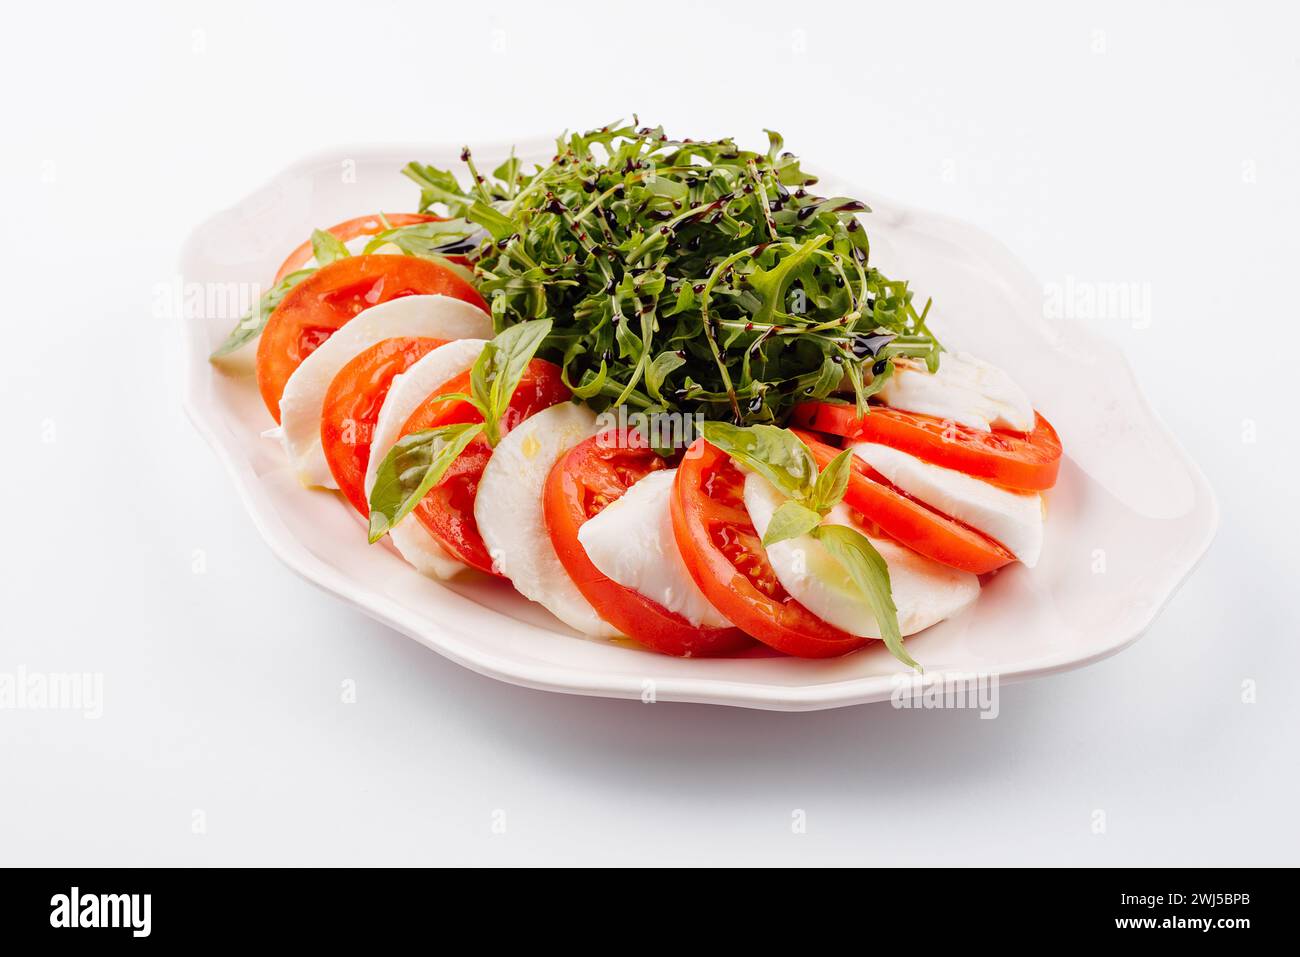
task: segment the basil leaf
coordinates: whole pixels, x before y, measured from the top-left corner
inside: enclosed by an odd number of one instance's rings
[[[881,631],[881,637],[889,651],[901,662],[919,671],[921,667],[905,650],[893,598],[888,568],[883,558],[865,535],[855,529],[843,525],[828,524],[819,526],[814,534],[846,571],[866,600]]]
[[[331,233],[318,229],[314,229],[311,236],[311,243],[315,260],[319,266],[323,266],[342,258],[348,258],[351,254],[345,244]]]
[[[819,526],[822,518],[821,514],[794,500],[786,500],[773,514],[762,540],[762,546],[767,547],[776,543],[807,534]]]
[[[405,226],[387,229],[373,237],[365,246],[364,253],[369,255],[386,244],[396,245],[403,253],[437,261],[471,281],[475,280],[473,273],[456,264],[449,263],[444,257],[470,253],[476,250],[485,233],[476,226],[463,219],[450,219],[409,224]]]
[[[379,467],[370,497],[369,540],[373,544],[400,522],[441,479],[447,469],[464,450],[483,430],[483,423],[458,423],[403,436],[387,454]]]
[[[811,507],[823,515],[843,499],[851,475],[853,451],[846,448],[822,469],[816,481],[812,498]]]
[[[316,269],[302,269],[288,274],[259,299],[259,303],[241,318],[222,345],[210,354],[210,359],[217,359],[234,352],[260,335],[270,316],[290,290],[313,273]]]
[[[471,389],[474,402],[484,417],[484,431],[493,447],[500,441],[499,423],[524,372],[552,328],[552,319],[531,320],[511,327],[500,333],[483,348],[471,371]]]
[[[407,253],[436,263],[445,269],[459,276],[473,287],[475,283],[475,276],[472,270],[439,254],[428,252],[420,253]]]
[[[720,422],[704,422],[703,433],[705,440],[764,477],[786,495],[802,502],[811,496],[817,476],[817,467],[810,450],[796,435],[788,430],[768,425],[740,427]]]

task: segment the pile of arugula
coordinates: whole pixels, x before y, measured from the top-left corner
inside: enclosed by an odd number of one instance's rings
[[[421,210],[446,213],[450,220],[393,229],[375,237],[375,245],[390,241],[410,254],[440,257],[468,253],[498,331],[529,319],[550,318],[554,324],[539,354],[561,364],[569,388],[597,410],[623,403],[636,410],[702,413],[706,419],[742,424],[782,423],[793,404],[851,389],[860,410],[891,374],[895,355],[917,357],[937,369],[940,346],[925,324],[929,303],[918,313],[906,282],[890,280],[869,264],[869,242],[856,215],[868,208],[854,198],[817,196],[809,190],[816,183],[772,131],[765,154],[740,149],[731,138],[707,142],[669,139],[661,128],[636,127],[635,123],[560,137],[551,163],[527,173],[513,156],[485,177],[466,148],[462,153],[471,185],[465,188],[451,171],[412,162],[402,171],[421,187]]]

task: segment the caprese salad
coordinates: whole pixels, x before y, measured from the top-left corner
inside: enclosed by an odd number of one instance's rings
[[[317,231],[285,260],[266,295],[213,355],[215,360],[257,339],[256,380],[286,458],[304,486],[335,489],[363,519],[372,543],[385,539],[419,571],[438,580],[474,573],[501,579],[583,636],[631,639],[652,650],[676,656],[740,655],[762,647],[801,658],[844,655],[879,639],[906,665],[918,667],[902,640],[966,609],[979,595],[982,578],[1013,562],[1036,565],[1045,538],[1043,495],[1056,481],[1062,448],[1054,429],[1009,375],[981,357],[943,351],[906,284],[872,266],[861,201],[823,196],[774,132],[765,151],[742,150],[734,141],[677,139],[635,122],[560,137],[552,161],[527,168],[512,155],[487,176],[465,149],[466,177],[414,162],[403,171],[421,189],[416,213],[372,213]]]

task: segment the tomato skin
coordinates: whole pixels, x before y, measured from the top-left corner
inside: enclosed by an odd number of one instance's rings
[[[325,230],[343,243],[368,235],[373,236],[388,229],[433,221],[440,221],[444,218],[428,214],[395,213],[377,214],[354,218],[335,225]],[[313,259],[313,248],[310,238],[291,252],[275,275],[273,283],[277,283],[290,273],[296,271]],[[387,221],[387,227],[381,219],[381,214]]]
[[[287,380],[302,361],[332,334],[365,308],[408,295],[440,294],[461,300],[488,312],[488,305],[469,283],[444,266],[416,257],[385,255],[346,257],[322,267],[289,292],[268,319],[259,342],[256,363],[258,384],[263,400],[276,422],[280,422],[279,403]]]
[[[893,539],[919,554],[945,565],[978,574],[985,574],[1015,561],[1015,557],[1000,544],[982,533],[935,510],[891,485],[865,462],[855,455],[851,458],[852,470],[843,502],[860,514],[871,531]],[[795,433],[809,447],[819,468],[823,468],[841,451],[819,441],[811,435],[796,429]]]
[[[480,435],[470,443],[447,471],[438,485],[433,488],[414,509],[415,517],[453,557],[476,569],[499,577],[487,547],[478,531],[474,508],[478,484],[493,451],[486,438]],[[572,394],[563,383],[559,367],[545,360],[535,359],[529,363],[500,422],[502,436],[520,422],[535,413],[570,398]],[[480,422],[483,417],[472,404],[464,400],[439,398],[454,393],[470,394],[471,372],[465,372],[449,381],[417,407],[401,430],[404,435],[448,424]]]
[[[873,442],[890,446],[937,465],[954,469],[1004,487],[1024,491],[1043,491],[1053,487],[1057,479],[1062,451],[1059,435],[1045,417],[1036,412],[1035,430],[1027,434],[1001,430],[986,432],[970,429],[935,418],[873,404],[865,417],[858,417],[854,406],[814,402],[801,404],[794,411],[790,424],[859,441]]]
[[[670,466],[668,462],[647,446],[616,430],[586,439],[559,459],[549,474],[544,493],[544,511],[555,552],[575,585],[605,621],[655,652],[681,657],[701,657],[734,654],[754,644],[739,628],[697,626],[649,598],[608,578],[592,563],[577,536],[583,523],[622,496],[633,483],[651,472]]]
[[[778,651],[799,657],[820,658],[839,656],[862,647],[873,639],[851,635],[833,627],[793,599],[777,580],[739,494],[744,478],[724,453],[700,439],[688,449],[679,468],[671,500],[675,539],[693,579],[716,609],[744,631]]]
[[[374,429],[380,411],[394,379],[430,351],[444,344],[446,340],[424,337],[402,337],[383,340],[358,354],[343,367],[331,383],[323,401],[321,425],[322,448],[329,468],[343,494],[363,517],[369,516],[369,508],[365,490],[365,481]]]

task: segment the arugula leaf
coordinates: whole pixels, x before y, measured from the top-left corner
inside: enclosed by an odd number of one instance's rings
[[[518,191],[521,172],[521,163],[512,150],[510,156],[492,172],[493,178],[505,184],[508,198],[513,197]]]
[[[808,498],[812,491],[817,477],[817,466],[809,449],[793,432],[772,426],[758,425],[746,428],[719,422],[704,422],[703,435],[705,440],[761,475],[789,497],[802,501]]]
[[[614,401],[615,406],[624,404],[635,390],[644,375],[650,351],[650,344],[653,338],[654,318],[652,311],[644,310],[641,313],[641,335],[636,340],[635,350],[637,354],[637,362],[626,384]],[[624,326],[629,325],[625,321]]]
[[[766,547],[779,542],[807,534],[820,526],[822,514],[792,499],[786,501],[774,512],[762,539],[762,545]]]
[[[865,535],[853,528],[836,524],[820,525],[814,534],[847,572],[871,608],[886,647],[898,660],[919,671],[921,667],[908,653],[904,647],[892,591],[887,564]]]
[[[424,164],[410,162],[401,172],[416,183],[421,189],[420,211],[424,212],[435,204],[443,204],[453,217],[464,215],[474,200],[462,190],[453,174]]]
[[[569,384],[567,377],[567,372],[561,372],[566,384],[575,397],[585,400],[590,399],[600,394],[605,387],[607,380],[607,365],[603,359],[598,371],[593,374],[590,369],[584,373],[582,381],[578,385]]]
[[[494,240],[504,239],[512,235],[516,229],[514,221],[490,205],[479,200],[475,200],[466,214],[468,220],[486,228]]]
[[[785,293],[796,276],[796,271],[808,263],[815,252],[832,239],[830,235],[821,235],[799,245],[772,269],[757,269],[748,276],[748,284],[762,296],[762,306],[754,314],[754,322],[772,323],[775,313],[785,308]]]
[[[350,257],[351,254],[345,244],[331,233],[318,229],[314,229],[311,236],[311,243],[314,258],[319,266],[323,266],[340,259]]]
[[[784,147],[784,138],[780,133],[775,131],[764,129],[769,141],[769,147],[767,153],[768,159],[775,160]]]
[[[866,414],[866,400],[880,391],[893,375],[895,367],[893,361],[883,361],[885,367],[878,373],[873,372],[871,380],[860,388],[861,403],[859,415]]]
[[[370,497],[369,541],[373,544],[400,522],[441,479],[447,469],[473,440],[484,431],[484,423],[456,423],[403,436],[386,455],[379,467]]]
[[[645,374],[646,388],[651,397],[658,401],[664,400],[661,391],[668,376],[686,363],[685,355],[674,352],[662,352],[646,367]]]
[[[316,269],[303,269],[289,273],[260,298],[257,305],[241,318],[222,345],[210,354],[210,359],[217,359],[234,352],[260,335],[270,316],[290,290],[313,273]]]
[[[483,348],[471,371],[471,390],[474,404],[484,417],[484,432],[493,448],[500,442],[500,421],[528,365],[552,329],[553,323],[549,318],[528,321],[511,327],[500,333]]]

